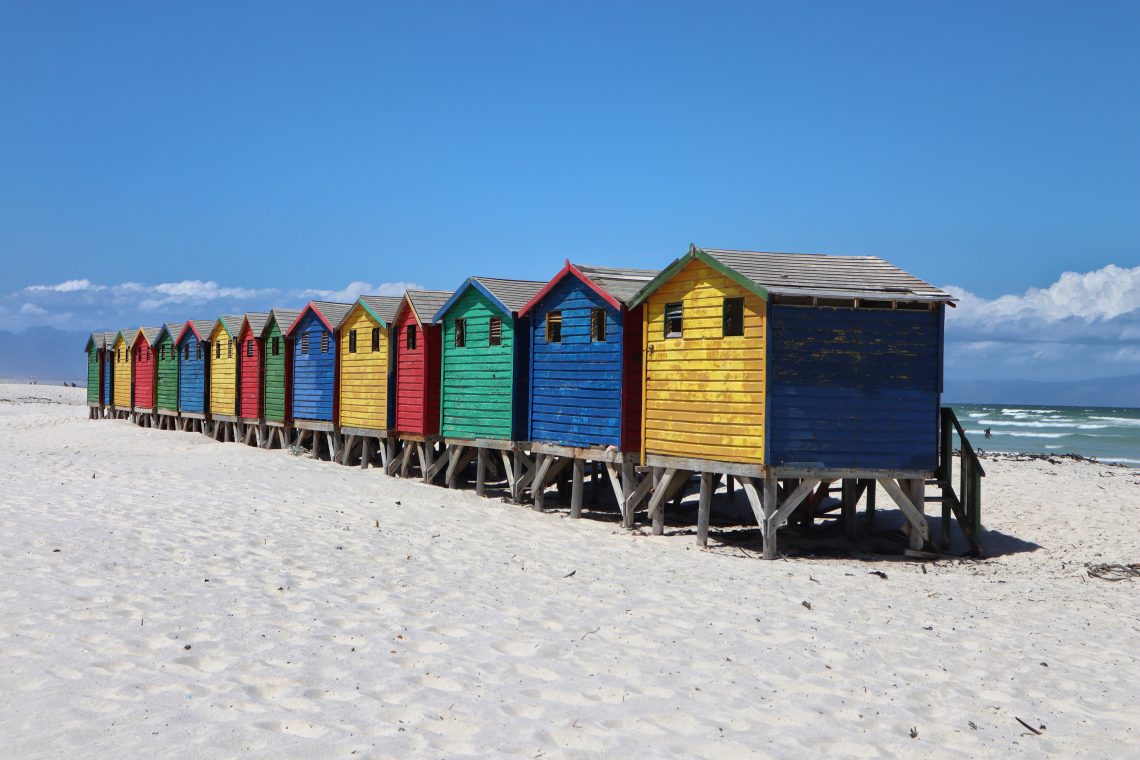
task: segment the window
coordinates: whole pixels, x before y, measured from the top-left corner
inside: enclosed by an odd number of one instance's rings
[[[200,361],[203,359],[203,348],[201,342],[196,345],[196,359]]]
[[[215,358],[220,360],[221,356],[221,345],[220,341],[215,343]]]
[[[723,302],[723,315],[722,324],[724,337],[732,337],[743,336],[744,332],[744,298],[740,297],[733,298],[725,298]]]
[[[664,315],[664,338],[678,338],[682,337],[683,329],[683,304],[680,302],[674,302],[665,304]]]
[[[415,324],[408,324],[405,329],[406,337],[406,346],[407,350],[415,350],[417,345],[417,333]]]
[[[149,361],[151,360],[151,350],[150,346],[146,346],[145,349],[146,356],[146,360]]]
[[[357,329],[352,329],[349,333],[348,349],[349,353],[356,353],[357,349]]]
[[[372,327],[372,351],[380,351],[380,327]]]
[[[489,326],[489,346],[501,346],[502,328],[502,320],[498,317],[494,317],[490,319]]]
[[[561,311],[552,311],[547,314],[546,321],[546,331],[545,335],[547,343],[560,343],[562,339],[562,318]]]
[[[308,354],[309,346],[309,340],[308,333],[301,333],[301,354]]]
[[[190,346],[188,342],[184,346],[183,353],[183,357],[185,361],[189,361],[190,356]]]
[[[606,316],[605,309],[601,308],[595,308],[591,310],[591,319],[590,323],[591,331],[591,341],[596,342],[606,342]]]
[[[462,318],[457,318],[454,322],[454,333],[455,331],[454,345],[457,349],[465,346],[465,324],[466,320]]]
[[[329,347],[329,337],[328,333],[322,331],[321,336],[321,353],[328,353]]]
[[[277,357],[280,353],[280,337],[274,336],[272,339],[271,345],[272,355]]]
[[[234,342],[232,338],[228,340],[227,347],[227,358],[233,358],[233,352]]]
[[[249,339],[246,343],[246,357],[254,357],[254,339]]]

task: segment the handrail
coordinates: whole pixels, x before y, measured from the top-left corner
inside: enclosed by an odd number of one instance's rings
[[[940,411],[938,482],[943,490],[942,544],[949,545],[949,537],[951,513],[957,518],[958,522],[971,546],[971,553],[980,554],[981,512],[981,480],[986,474],[979,458],[952,408],[943,406]],[[959,438],[960,462],[959,481],[957,494],[952,486],[953,436],[956,431]]]

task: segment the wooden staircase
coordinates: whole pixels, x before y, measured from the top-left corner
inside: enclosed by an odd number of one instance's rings
[[[952,408],[943,406],[940,411],[940,423],[939,462],[934,478],[926,481],[927,487],[933,486],[939,489],[939,495],[924,497],[927,503],[941,503],[942,509],[941,534],[939,544],[942,549],[948,548],[950,543],[951,515],[956,519],[971,547],[970,555],[977,556],[981,554],[980,540],[981,526],[981,480],[986,474],[977,455]],[[960,457],[958,484],[957,491],[954,486],[953,469],[954,439],[955,433],[958,438]]]

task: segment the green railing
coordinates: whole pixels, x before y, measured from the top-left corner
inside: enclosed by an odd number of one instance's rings
[[[980,554],[981,512],[981,480],[986,474],[976,453],[952,408],[942,406],[940,418],[940,446],[937,478],[943,491],[942,508],[942,547],[948,547],[950,540],[951,514],[956,518],[970,544],[972,554]],[[957,492],[953,486],[953,467],[954,439],[955,432],[959,439],[960,463]]]

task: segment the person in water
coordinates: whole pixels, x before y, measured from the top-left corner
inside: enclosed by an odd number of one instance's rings
[[[987,427],[984,432],[984,436],[988,439],[992,437],[992,433],[990,428],[988,427]]]

